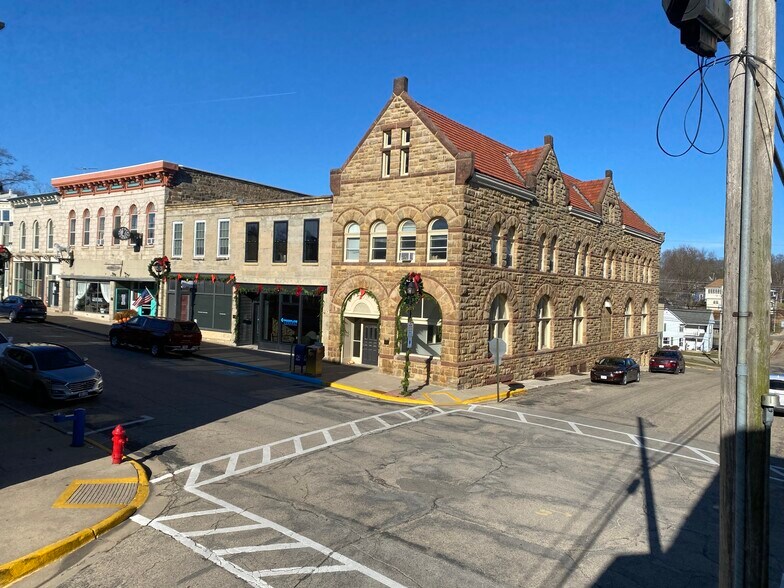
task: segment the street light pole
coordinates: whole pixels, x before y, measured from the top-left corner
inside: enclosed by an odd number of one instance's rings
[[[410,356],[411,349],[413,345],[413,318],[412,313],[414,304],[420,300],[423,294],[421,275],[413,272],[406,275],[401,282],[401,298],[407,310],[407,318],[408,316],[406,339],[406,348],[403,378],[401,382],[402,392],[403,396],[409,396]]]

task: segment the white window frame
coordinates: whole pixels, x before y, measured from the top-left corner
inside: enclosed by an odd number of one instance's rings
[[[26,222],[22,221],[20,224],[20,250],[26,250],[27,240]]]
[[[83,228],[82,235],[83,237],[82,246],[90,246],[91,228],[91,217],[88,212],[88,216],[83,215]]]
[[[96,230],[97,234],[96,239],[96,246],[104,246],[105,228],[105,222],[106,218],[105,213],[105,209],[101,208],[98,212],[97,217],[97,225]]]
[[[645,300],[641,308],[641,335],[648,335],[649,323],[648,325],[649,315],[649,309],[648,302],[649,301]]]
[[[631,300],[628,300],[625,306],[624,317],[624,338],[629,338],[633,337],[633,308]]]
[[[508,298],[503,294],[498,294],[491,303],[489,312],[488,341],[494,338],[498,338],[507,343],[507,348],[506,355],[511,353],[509,332],[509,325]]]
[[[370,235],[369,262],[374,263],[383,263],[387,261],[388,247],[388,232],[386,224],[383,221],[379,220],[371,224]],[[377,245],[377,240],[381,240],[382,238],[384,243],[383,250],[383,257],[374,258],[374,253],[382,250],[382,248]]]
[[[204,259],[206,251],[206,220],[196,220],[194,223],[193,246],[193,255],[194,259]],[[200,224],[202,228],[201,247],[202,251],[199,255],[197,248],[199,242],[198,231]]]
[[[400,176],[405,177],[409,175],[410,171],[410,152],[408,147],[404,147],[400,149]]]
[[[434,218],[429,225],[427,247],[428,247],[427,256],[428,263],[447,263],[448,259],[448,235],[449,229],[447,221],[442,217]],[[434,237],[438,238],[443,237],[446,241],[446,245],[443,247],[433,247],[433,241]],[[433,257],[433,250],[439,251],[443,249],[444,257],[443,259]],[[439,221],[443,221],[447,228],[439,229],[433,229],[434,225]]]
[[[223,219],[218,219],[217,224],[218,231],[217,236],[216,257],[219,259],[225,259],[230,257],[230,219],[225,218]],[[221,253],[221,243],[224,238],[221,235],[221,227],[222,223],[226,223],[225,253]]]
[[[545,295],[541,297],[536,306],[536,350],[552,349],[552,305],[549,297]]]
[[[36,251],[40,249],[40,232],[39,221],[35,220],[33,223],[33,250]]]
[[[398,263],[413,263],[416,258],[416,225],[412,219],[405,219],[398,225],[397,248],[397,259]],[[413,248],[407,245],[403,249],[403,239],[410,239],[413,235]],[[404,231],[404,226],[410,225],[413,226],[413,231]],[[404,261],[404,257],[409,257],[411,258]]]
[[[585,345],[585,301],[583,297],[577,298],[573,307],[572,320],[572,346]]]
[[[499,223],[496,223],[491,230],[490,251],[490,265],[496,266],[500,265],[500,258],[499,253],[501,237],[501,228]]]
[[[172,224],[172,258],[181,259],[183,251],[183,221],[174,221]],[[177,231],[178,227],[180,232],[179,239],[177,237]],[[179,244],[179,254],[177,251]]]
[[[343,261],[350,263],[358,263],[360,259],[360,251],[361,229],[359,224],[352,221],[345,226],[344,231],[344,254]],[[349,246],[350,242],[353,246]],[[354,242],[357,247],[354,247]]]
[[[401,128],[401,147],[407,147],[411,145],[411,131],[410,127]]]
[[[48,219],[46,227],[46,250],[52,250],[54,245],[54,230],[53,219]]]
[[[156,230],[157,210],[152,202],[145,210],[145,233],[146,245],[150,246],[155,244],[155,234]],[[148,209],[152,204],[152,210]]]

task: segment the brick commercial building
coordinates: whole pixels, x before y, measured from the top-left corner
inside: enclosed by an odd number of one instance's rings
[[[334,360],[379,366],[384,373],[403,374],[408,309],[401,305],[400,281],[410,272],[421,273],[426,295],[413,309],[412,378],[461,388],[482,385],[495,380],[495,367],[488,352],[488,339],[501,338],[508,346],[500,369],[504,380],[583,370],[599,356],[608,354],[629,355],[643,361],[656,346],[659,257],[664,235],[653,229],[621,199],[609,170],[602,179],[581,181],[561,171],[551,136],[540,147],[521,151],[504,145],[417,103],[408,93],[408,79],[397,78],[390,99],[342,167],[332,171],[332,259],[327,356]]]

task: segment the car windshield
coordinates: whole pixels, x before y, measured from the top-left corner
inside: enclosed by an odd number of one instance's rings
[[[76,367],[84,365],[84,361],[75,353],[69,349],[57,348],[40,348],[34,352],[39,369],[43,371],[48,371]]]
[[[23,302],[23,306],[27,308],[43,308],[44,306],[43,302],[40,300],[24,300]]]
[[[625,361],[623,358],[611,357],[606,357],[601,359],[597,363],[598,365],[615,366],[620,366],[624,365]]]
[[[655,353],[655,357],[677,359],[678,357],[678,352],[674,351],[659,351]]]
[[[193,322],[178,322],[173,324],[173,331],[184,332],[191,332],[198,331],[199,329],[197,324]]]

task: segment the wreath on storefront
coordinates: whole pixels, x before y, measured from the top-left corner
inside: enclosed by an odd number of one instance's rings
[[[167,256],[161,256],[163,257],[154,258],[148,266],[148,272],[155,280],[166,280],[171,272],[171,264]]]

